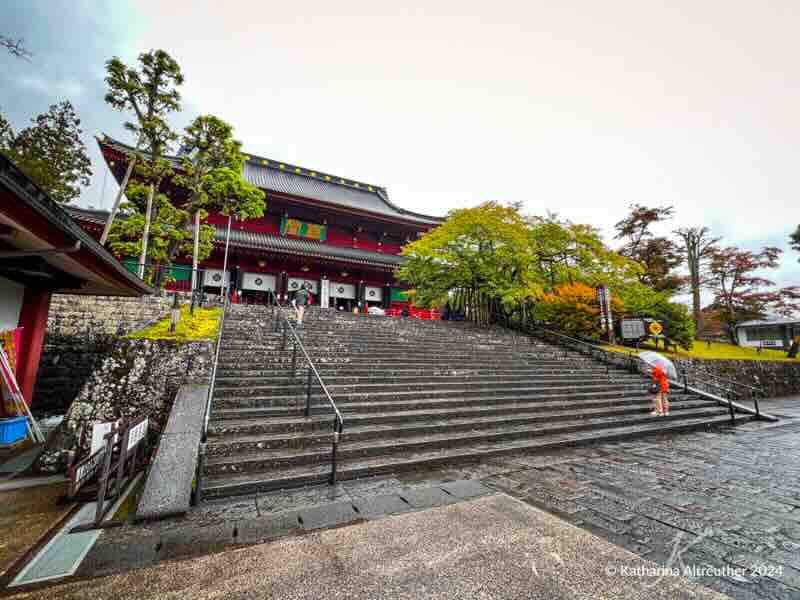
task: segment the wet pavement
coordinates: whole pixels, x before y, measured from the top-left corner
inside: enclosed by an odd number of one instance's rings
[[[706,586],[737,598],[800,598],[800,421],[787,418],[778,424],[753,423],[727,431],[699,433],[622,443],[602,444],[545,461],[538,457],[516,459],[517,469],[506,463],[510,470],[483,478],[484,483],[551,512],[576,525],[662,565],[680,564],[702,572],[702,567],[710,567],[696,579]],[[800,398],[764,402],[763,411],[780,412],[788,417],[800,414]]]
[[[452,468],[344,482],[336,485],[281,491],[206,503],[182,517],[105,530],[79,571],[78,576],[104,575],[153,565],[159,562],[224,551],[245,544],[312,535],[321,529],[384,520],[465,501],[497,491],[544,510],[660,565],[687,572],[703,585],[736,598],[800,598],[800,407],[800,397],[763,401],[762,410],[784,416],[779,423],[753,422],[730,429],[673,435],[504,457]]]
[[[49,598],[99,600],[110,598],[164,599],[175,598],[219,599],[270,598],[318,599],[323,598],[411,598],[546,598],[557,600],[616,598],[623,600],[724,599],[720,595],[675,574],[656,575],[658,566],[540,510],[502,494],[448,504],[436,508],[323,531],[180,562],[163,563],[134,572],[21,593],[17,598],[38,599]]]

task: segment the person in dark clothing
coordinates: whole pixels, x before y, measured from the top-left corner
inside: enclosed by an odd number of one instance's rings
[[[302,328],[305,308],[310,302],[311,296],[308,288],[308,284],[304,284],[295,294],[292,302],[297,315],[297,326]]]

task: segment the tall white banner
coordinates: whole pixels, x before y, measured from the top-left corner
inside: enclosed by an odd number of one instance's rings
[[[321,279],[321,286],[319,302],[321,308],[329,308],[330,288],[330,281],[327,279]]]

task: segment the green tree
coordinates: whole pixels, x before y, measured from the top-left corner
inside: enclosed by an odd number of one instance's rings
[[[50,106],[48,112],[39,115],[32,120],[33,125],[15,133],[6,119],[0,116],[0,151],[4,152],[16,165],[54,200],[63,203],[69,203],[80,195],[81,187],[89,184],[91,173],[91,164],[81,137],[80,121],[71,103],[66,100]]]
[[[621,300],[624,308],[620,316],[637,317],[649,317],[664,322],[664,335],[688,350],[692,348],[695,336],[694,322],[688,308],[682,304],[670,302],[670,291],[658,291],[641,283],[637,283],[615,289],[613,294]]]
[[[790,240],[791,246],[795,251],[800,252],[800,225],[798,225],[796,229],[790,236]],[[800,262],[800,259],[797,260]]]
[[[193,234],[185,225],[189,212],[174,206],[166,195],[159,193],[154,196],[155,215],[152,221],[150,233],[149,256],[154,263],[170,265],[175,256],[190,257],[193,252]],[[145,213],[150,189],[148,185],[141,183],[133,183],[128,186],[127,195],[128,201],[121,206],[121,218],[115,221],[111,229],[108,240],[111,249],[116,255],[124,257],[139,256],[142,248],[142,232],[145,220]],[[201,225],[199,241],[200,255],[204,257],[210,255],[213,247],[213,226]],[[159,285],[167,283],[167,279],[151,274],[145,275],[149,282]]]
[[[538,299],[561,284],[618,285],[634,280],[641,267],[636,263],[608,249],[603,243],[596,229],[589,226],[560,221],[555,216],[527,218],[520,214],[519,206],[504,206],[490,201],[475,208],[451,211],[445,223],[403,249],[407,259],[398,276],[413,286],[413,300],[420,306],[440,305],[448,300],[456,309],[464,309],[468,317],[478,322],[486,322],[491,314],[501,313],[507,319],[518,313],[526,319]]]
[[[195,217],[195,227],[204,219],[207,209],[215,209],[227,215],[232,214],[238,221],[262,217],[265,209],[265,193],[245,180],[242,173],[244,158],[240,151],[241,143],[233,138],[233,129],[231,125],[211,114],[198,117],[187,127],[181,141],[182,154],[180,168],[173,178],[173,182],[188,191],[189,196],[182,208]],[[176,243],[169,253],[172,258],[177,248]],[[194,264],[206,257],[198,256],[194,258]],[[189,225],[188,218],[184,228]]]
[[[137,149],[141,152],[143,160],[137,165],[137,176],[139,180],[149,184],[148,199],[146,203],[144,222],[142,226],[142,246],[140,258],[140,273],[143,273],[148,247],[149,230],[153,219],[161,211],[153,199],[164,178],[172,174],[171,165],[164,157],[171,143],[179,138],[166,121],[169,114],[180,109],[180,95],[177,89],[184,81],[179,64],[164,50],[155,50],[138,55],[139,68],[128,67],[116,56],[106,63],[108,91],[104,100],[117,110],[133,112],[134,119],[125,122],[124,127],[135,136]]]
[[[590,225],[575,224],[551,214],[546,217],[533,217],[528,219],[530,251],[534,258],[533,263],[538,273],[538,278],[546,282],[551,291],[561,284],[583,283],[593,287],[604,285],[619,285],[636,280],[642,270],[640,265],[605,246],[598,230]]]
[[[528,229],[525,220],[515,208],[503,206],[494,202],[488,202],[475,208],[452,210],[445,223],[403,248],[403,255],[408,259],[400,269],[399,277],[414,286],[412,297],[418,306],[438,306],[449,300],[456,306],[464,309],[469,319],[483,323],[488,322],[490,312],[500,303],[515,305],[540,296],[543,292],[541,282],[534,279],[530,264],[532,257],[529,251]]]

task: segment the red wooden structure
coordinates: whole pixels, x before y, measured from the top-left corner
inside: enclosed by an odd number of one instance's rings
[[[309,285],[318,305],[352,310],[356,306],[377,305],[386,308],[405,302],[403,287],[395,280],[394,273],[403,260],[399,254],[404,244],[441,223],[442,219],[405,210],[391,203],[386,188],[258,156],[248,154],[243,173],[249,181],[266,192],[268,213],[256,220],[232,223],[227,274],[221,273],[228,217],[211,213],[206,222],[215,227],[215,247],[211,256],[199,266],[206,271],[200,284],[213,290],[227,281],[238,298],[266,296],[272,291],[280,301],[287,301],[301,285]],[[134,148],[106,136],[98,142],[112,174],[121,182],[134,152]],[[73,216],[98,238],[107,217],[106,212],[72,209]],[[188,290],[190,286],[190,265],[188,271],[178,271],[170,288]],[[182,194],[167,181],[162,189],[178,205]],[[170,158],[175,168],[179,168],[178,156]]]

